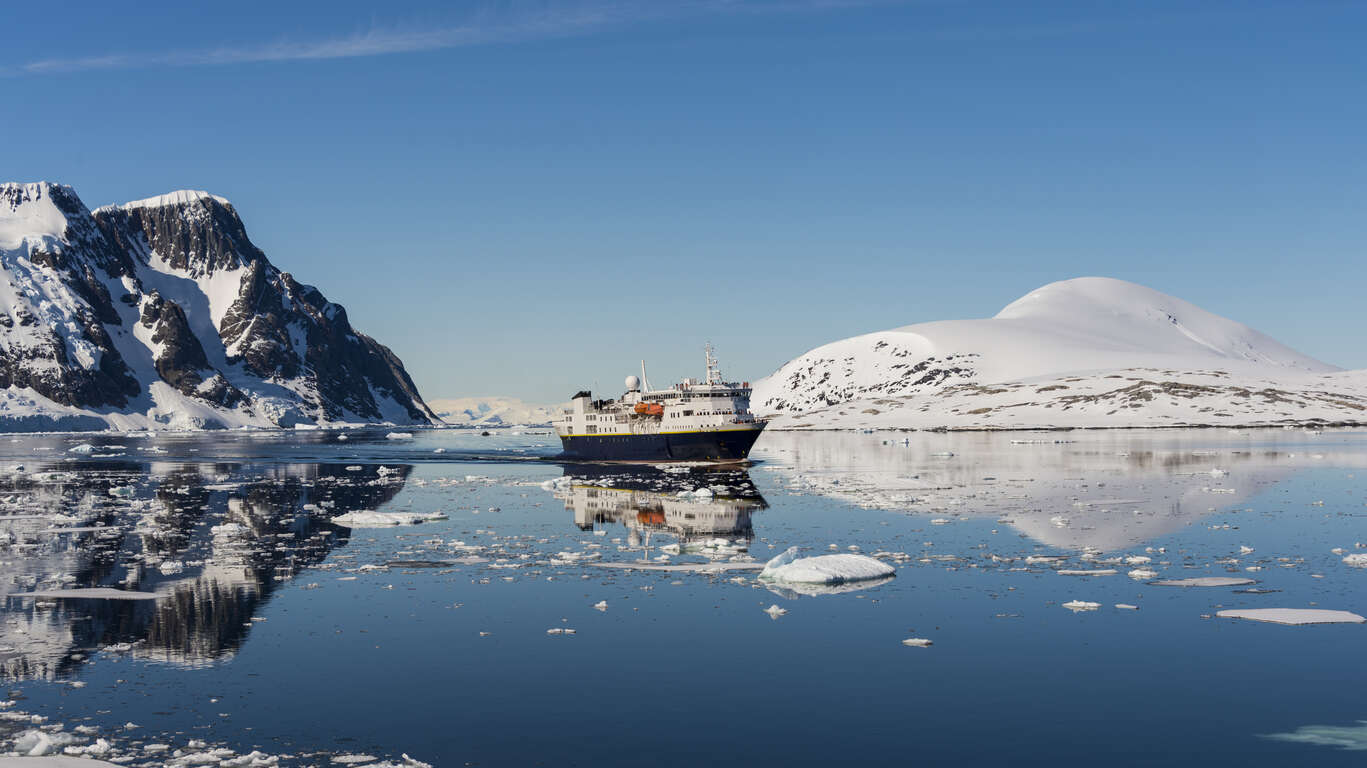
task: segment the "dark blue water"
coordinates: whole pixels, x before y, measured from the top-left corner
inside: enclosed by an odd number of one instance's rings
[[[284,764],[318,764],[339,753],[413,757],[435,765],[958,764],[1032,765],[1061,761],[1122,765],[1360,765],[1367,708],[1362,702],[1367,625],[1283,626],[1212,617],[1222,607],[1321,607],[1367,613],[1367,572],[1341,562],[1367,539],[1363,433],[1123,433],[1077,436],[1068,444],[1011,445],[1012,435],[915,436],[907,447],[878,436],[772,435],[759,446],[761,463],[747,472],[591,471],[535,460],[551,453],[547,436],[434,432],[388,441],[381,430],[336,443],[334,433],[155,438],[36,436],[0,448],[0,462],[25,465],[7,476],[3,515],[71,514],[106,531],[64,535],[16,517],[3,559],[13,593],[47,585],[128,587],[164,594],[152,602],[7,599],[1,655],[16,709],[67,725],[93,725],[139,765],[160,762],[139,749],[149,742],[182,748],[192,740],[286,756]],[[812,597],[769,588],[745,570],[721,574],[607,570],[561,551],[614,561],[704,562],[684,553],[719,537],[760,562],[790,546],[904,553],[894,580],[866,590]],[[1128,577],[1120,556],[1148,556],[1162,577],[1245,575],[1271,593],[1153,586]],[[356,509],[446,513],[450,519],[390,528],[347,529],[328,520]],[[125,455],[100,459],[66,450],[101,440]],[[728,488],[709,500],[677,500],[676,492],[708,485]],[[210,528],[234,520],[245,529],[230,547]],[[1073,613],[1060,605],[1074,598],[1103,604],[1097,611]],[[1065,576],[1055,568],[1116,569],[1113,575]],[[1061,564],[1025,563],[1029,555],[1066,555]],[[904,647],[907,637],[931,638],[931,648]],[[566,474],[573,480],[552,490],[540,484]],[[762,610],[773,603],[789,611],[775,620]],[[178,573],[148,563],[183,562]],[[488,562],[453,564],[471,554]]]

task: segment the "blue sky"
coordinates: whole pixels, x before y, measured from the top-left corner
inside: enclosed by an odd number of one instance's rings
[[[497,393],[554,402],[589,384],[609,391],[645,357],[655,382],[701,373],[703,341],[715,343],[727,375],[754,380],[810,347],[850,335],[929,320],[987,316],[1041,284],[1074,276],[1105,275],[1141,282],[1251,325],[1300,350],[1344,367],[1366,367],[1367,105],[1367,4],[1356,2],[1056,2],[732,0],[422,3],[424,2],[26,3],[7,9],[7,45],[0,56],[5,180],[71,183],[91,207],[189,187],[230,197],[255,240],[279,266],[346,306],[355,325],[394,348],[429,398]]]

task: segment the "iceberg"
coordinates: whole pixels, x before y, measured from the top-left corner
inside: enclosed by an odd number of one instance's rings
[[[798,547],[791,547],[784,552],[766,563],[758,578],[764,580],[782,582],[810,584],[836,584],[887,578],[896,572],[893,567],[869,556],[852,554],[836,554],[802,558],[798,557]]]

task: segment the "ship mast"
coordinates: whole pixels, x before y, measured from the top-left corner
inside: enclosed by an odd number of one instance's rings
[[[722,383],[722,378],[718,366],[718,362],[715,357],[712,345],[708,342],[705,346],[706,374],[705,383],[710,385]]]

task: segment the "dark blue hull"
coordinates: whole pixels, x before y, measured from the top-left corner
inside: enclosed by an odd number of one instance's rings
[[[561,436],[563,449],[562,458],[590,461],[639,461],[654,462],[677,461],[743,461],[762,432],[762,426],[751,430],[705,431],[634,435],[585,435]]]

